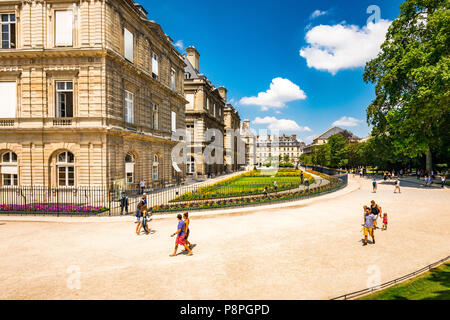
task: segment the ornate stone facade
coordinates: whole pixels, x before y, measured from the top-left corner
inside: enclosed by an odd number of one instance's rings
[[[199,72],[199,61],[200,55],[194,47],[188,47],[186,50],[187,54],[185,58],[186,65],[184,81],[184,91],[187,102],[186,107],[186,129],[191,137],[191,142],[188,148],[187,160],[186,164],[187,174],[199,177],[201,176],[206,177],[219,175],[225,173],[223,140],[225,124],[224,123],[224,112],[226,101],[226,89],[223,87],[216,88],[204,75]],[[209,129],[214,129],[218,134],[217,138],[210,137],[207,133]],[[214,160],[208,162],[208,157]]]
[[[172,163],[171,152],[176,143],[172,138],[172,131],[185,126],[183,78],[185,63],[159,25],[147,19],[145,10],[131,0],[59,1],[22,1],[6,0],[0,2],[0,15],[9,15],[8,40],[0,44],[0,91],[5,96],[0,117],[0,156],[14,152],[17,161],[0,161],[1,177],[0,185],[10,184],[11,177],[16,178],[19,185],[64,186],[104,186],[134,184],[145,178],[147,184],[174,183],[184,178],[184,165],[180,173]]]

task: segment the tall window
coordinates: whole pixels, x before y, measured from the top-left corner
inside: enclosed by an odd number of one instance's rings
[[[133,155],[128,153],[125,157],[125,162],[126,180],[127,184],[130,184],[134,183],[134,173],[135,159]]]
[[[125,122],[129,123],[133,123],[134,117],[134,97],[133,93],[129,92],[130,91],[125,91]]]
[[[128,29],[124,28],[124,54],[125,58],[131,62],[133,62],[134,58],[134,36]]]
[[[17,100],[16,90],[17,86],[16,82],[0,82],[0,118],[16,118]]]
[[[172,68],[171,71],[171,88],[174,92],[176,88],[176,79],[175,75],[176,75],[175,69]]]
[[[55,11],[55,46],[73,46],[73,13],[71,9],[66,11]]]
[[[186,104],[186,108],[189,109],[193,109],[194,107],[194,96],[195,98],[194,94],[186,94],[186,99],[188,102],[188,104]]]
[[[193,156],[189,156],[187,159],[187,165],[186,172],[189,174],[194,174],[195,172],[195,158]]]
[[[158,155],[154,155],[152,170],[152,180],[155,181],[159,180],[159,159]]]
[[[16,48],[16,23],[15,14],[1,14],[0,17],[1,34],[0,41],[0,48],[5,49],[9,49]]]
[[[172,132],[176,132],[176,116],[177,116],[176,112],[172,111],[171,114],[171,124],[172,124],[171,126]]]
[[[206,98],[206,108],[209,112],[209,98]]]
[[[17,186],[18,184],[18,176],[17,161],[17,157],[16,153],[9,151],[5,153],[4,152],[1,158],[0,168],[2,179],[2,185],[5,186]]]
[[[65,151],[65,152],[60,153],[58,156],[57,163],[58,181],[58,185],[61,186],[74,186],[74,155],[70,152]]]
[[[56,81],[56,116],[61,118],[68,117],[73,117],[73,82],[67,81]]]
[[[159,128],[158,121],[159,123],[158,110],[158,106],[156,104],[152,104],[152,121],[153,129],[158,130]]]
[[[191,125],[186,125],[187,132],[186,132],[188,136],[189,141],[192,142],[193,142],[194,138],[194,126],[193,124]]]
[[[216,104],[214,104],[213,107],[213,116],[216,116]]]
[[[154,79],[158,79],[159,71],[158,60],[158,56],[154,53],[152,53],[152,75]]]

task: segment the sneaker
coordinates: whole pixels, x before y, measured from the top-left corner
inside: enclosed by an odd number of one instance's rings
[[[375,240],[373,240],[373,244],[375,244]]]
[[[367,244],[368,243],[363,243],[363,246],[366,246]]]

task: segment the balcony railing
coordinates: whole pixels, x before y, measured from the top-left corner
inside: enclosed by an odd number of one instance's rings
[[[72,124],[72,120],[70,119],[54,119],[53,121],[53,125],[56,126],[71,126]]]
[[[15,125],[15,120],[7,120],[3,119],[1,120],[0,121],[0,127],[11,127]]]

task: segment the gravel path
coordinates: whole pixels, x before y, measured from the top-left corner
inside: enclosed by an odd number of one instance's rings
[[[177,230],[175,218],[155,219],[152,223],[153,234],[137,236],[134,231],[135,225],[130,217],[112,220],[71,219],[69,224],[65,220],[43,221],[28,219],[0,217],[0,299],[326,299],[373,285],[373,280],[387,281],[411,272],[447,256],[450,251],[450,189],[427,189],[404,186],[401,194],[393,194],[393,186],[380,183],[376,194],[371,193],[371,181],[357,178],[349,178],[349,185],[346,189],[318,198],[296,202],[278,208],[274,206],[232,211],[224,215],[198,215],[191,219],[191,242],[195,244],[194,256],[188,257],[182,254],[173,258],[169,257],[175,240],[169,235]],[[375,199],[389,215],[389,231],[376,231],[376,245],[361,246],[362,206]],[[77,289],[77,274],[81,288]]]

